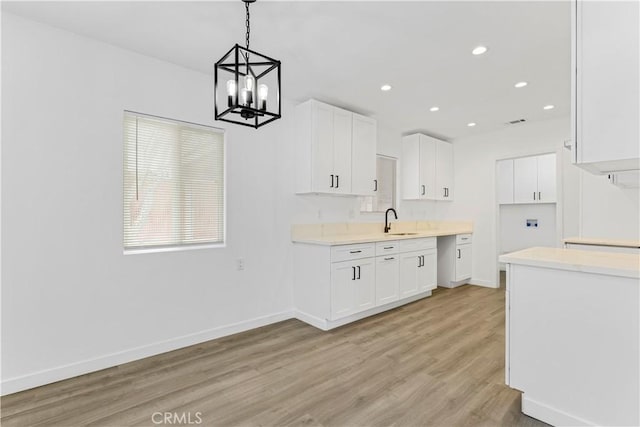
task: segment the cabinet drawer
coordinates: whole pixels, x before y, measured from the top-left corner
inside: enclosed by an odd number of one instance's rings
[[[428,238],[422,238],[410,239],[402,240],[398,242],[399,252],[406,252],[422,250],[427,249],[436,248],[436,237],[430,237]]]
[[[388,254],[394,254],[398,253],[398,241],[387,241],[383,242],[376,242],[376,256],[380,256]]]
[[[461,234],[456,236],[456,244],[464,244],[471,243],[472,241],[472,234]]]
[[[331,262],[337,262],[350,260],[371,257],[375,257],[375,243],[367,243],[363,244],[349,245],[332,246],[331,251]]]

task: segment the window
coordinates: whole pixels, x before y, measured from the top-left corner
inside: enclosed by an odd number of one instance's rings
[[[396,159],[378,154],[376,162],[376,173],[377,189],[374,196],[365,196],[360,198],[361,202],[361,212],[384,212],[389,208],[395,208],[396,188]]]
[[[224,133],[220,129],[129,112],[125,112],[124,119],[124,250],[166,247],[199,244],[224,243],[225,222],[224,217]]]

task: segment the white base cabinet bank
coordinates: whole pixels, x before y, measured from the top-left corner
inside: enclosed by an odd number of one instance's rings
[[[435,237],[428,237],[395,241],[386,241],[336,246],[296,243],[294,250],[294,295],[297,318],[321,329],[328,330],[377,313],[388,310],[430,295],[437,285],[437,253]]]

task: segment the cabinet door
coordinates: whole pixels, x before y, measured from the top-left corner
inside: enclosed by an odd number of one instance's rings
[[[436,144],[437,140],[420,134],[420,164],[419,168],[420,180],[420,199],[436,200]]]
[[[356,280],[354,281],[356,288],[356,297],[355,312],[359,312],[374,307],[376,302],[375,297],[376,280],[375,275],[375,258],[356,260]]]
[[[420,181],[421,177],[420,172],[420,137],[418,134],[402,137],[402,153],[400,163],[402,174],[402,198],[408,200],[419,200],[422,196],[422,187]]]
[[[472,244],[466,244],[464,245],[457,245],[456,251],[455,270],[455,282],[471,278],[472,258]]]
[[[421,264],[420,253],[416,252],[399,254],[400,260],[399,291],[399,298],[403,298],[419,293],[418,282],[418,265]]]
[[[442,141],[436,141],[436,200],[453,200],[453,147],[450,143]]]
[[[537,157],[537,179],[538,195],[537,202],[544,203],[556,202],[556,154],[555,153],[543,155]]]
[[[497,161],[496,177],[497,185],[497,198],[498,204],[514,204],[514,159],[508,159],[506,160]]]
[[[519,158],[514,160],[514,199],[515,203],[535,203],[538,197],[537,192],[537,157],[533,156],[529,157]]]
[[[312,190],[319,192],[333,192],[334,180],[332,183],[334,150],[333,135],[334,118],[333,117],[333,107],[325,104],[314,102],[312,109],[312,127],[311,131],[312,135]]]
[[[333,320],[353,314],[356,310],[357,299],[356,290],[357,271],[356,266],[356,261],[348,261],[344,262],[333,263],[331,267],[331,319]]]
[[[576,73],[577,83],[576,92],[577,114],[577,143],[578,163],[612,162],[597,169],[605,171],[617,170],[614,164],[634,159],[629,165],[627,161],[627,169],[637,168],[640,149],[639,119],[640,115],[639,96],[640,89],[638,76],[640,72],[639,59],[640,44],[639,40],[640,14],[640,4],[636,1],[620,2],[600,1],[577,1],[577,44]]]
[[[422,262],[418,270],[418,287],[419,293],[437,288],[437,249],[432,249],[421,254],[422,258]]]
[[[336,176],[336,181],[334,189],[334,193],[347,194],[351,193],[351,175],[352,153],[351,143],[352,133],[352,113],[345,110],[334,108],[333,120],[334,124],[333,133],[333,142],[334,146],[333,157],[333,172]]]
[[[376,305],[381,305],[398,300],[399,296],[399,260],[397,255],[391,255],[387,256],[381,256],[376,258],[376,270],[375,274],[376,288],[375,292],[376,296]]]
[[[376,155],[377,133],[377,125],[376,120],[353,113],[352,136],[352,184],[351,193],[359,195],[373,195],[375,186],[374,182],[376,178]]]

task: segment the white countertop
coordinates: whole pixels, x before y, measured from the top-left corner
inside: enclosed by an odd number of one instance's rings
[[[380,241],[399,240],[453,235],[464,234],[468,234],[472,233],[473,229],[471,225],[463,224],[458,225],[443,226],[430,230],[421,230],[411,231],[411,234],[407,234],[403,235],[390,233],[375,232],[358,234],[351,234],[319,235],[313,236],[309,235],[301,236],[293,236],[291,240],[295,243],[301,243],[323,245],[339,245],[365,243]]]
[[[640,254],[632,254],[590,251],[573,249],[534,247],[503,255],[498,258],[500,262],[506,263],[565,270],[634,278],[640,278]]]
[[[596,238],[574,237],[564,239],[564,243],[587,245],[602,246],[621,247],[636,248],[640,248],[640,240],[613,239]]]

